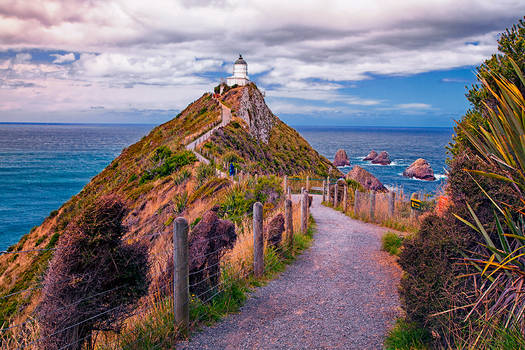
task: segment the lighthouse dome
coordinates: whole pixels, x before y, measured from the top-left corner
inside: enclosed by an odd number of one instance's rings
[[[243,59],[242,55],[239,55],[239,58],[233,63],[237,65],[238,64],[247,65],[246,61]]]

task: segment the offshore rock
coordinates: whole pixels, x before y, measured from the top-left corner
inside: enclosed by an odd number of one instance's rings
[[[420,158],[415,161],[403,172],[403,176],[408,177],[415,178],[427,181],[432,181],[436,180],[434,173],[429,163],[423,158]]]
[[[388,192],[385,186],[373,175],[361,167],[356,164],[353,168],[345,177],[351,179],[359,183],[367,190],[372,190],[382,192]]]
[[[336,153],[335,155],[333,164],[336,166],[350,166],[350,161],[347,154],[344,149],[339,149]]]
[[[371,159],[371,163],[376,164],[387,165],[391,163],[391,161],[387,152],[385,151],[381,151],[372,161]]]
[[[363,157],[363,161],[369,161],[375,159],[378,155],[378,153],[376,151],[372,150],[364,159]]]

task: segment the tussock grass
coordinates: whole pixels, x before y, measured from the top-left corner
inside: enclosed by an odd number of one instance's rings
[[[408,322],[403,319],[398,319],[395,325],[389,332],[385,341],[384,346],[386,350],[425,350],[430,349],[429,345],[431,340],[431,335],[427,330],[419,328],[414,324]]]
[[[403,241],[403,237],[393,232],[389,231],[383,235],[382,240],[382,250],[386,251],[392,255],[399,255]]]

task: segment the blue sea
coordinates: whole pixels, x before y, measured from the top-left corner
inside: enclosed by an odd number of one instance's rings
[[[53,210],[57,209],[73,195],[79,192],[90,179],[106,167],[124,148],[137,141],[152,129],[154,125],[34,124],[0,124],[0,251],[16,242],[35,225],[39,225]],[[345,149],[351,159],[352,165],[359,164],[375,175],[385,184],[391,186],[400,185],[409,191],[435,192],[442,184],[446,157],[445,145],[450,141],[452,130],[433,128],[383,128],[339,127],[335,128],[297,127],[298,131],[322,154],[331,160],[339,148]],[[432,183],[404,178],[400,175],[405,167],[419,157],[427,159],[440,179]],[[389,152],[393,163],[388,166],[371,165],[360,160],[372,149]],[[351,168],[342,168],[346,172]]]

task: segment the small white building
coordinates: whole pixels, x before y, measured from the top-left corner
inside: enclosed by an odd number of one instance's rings
[[[249,78],[247,74],[247,65],[246,61],[245,61],[240,54],[239,57],[234,63],[233,72],[233,76],[227,78],[226,82],[228,86],[238,85],[239,86],[246,86],[249,82]]]

